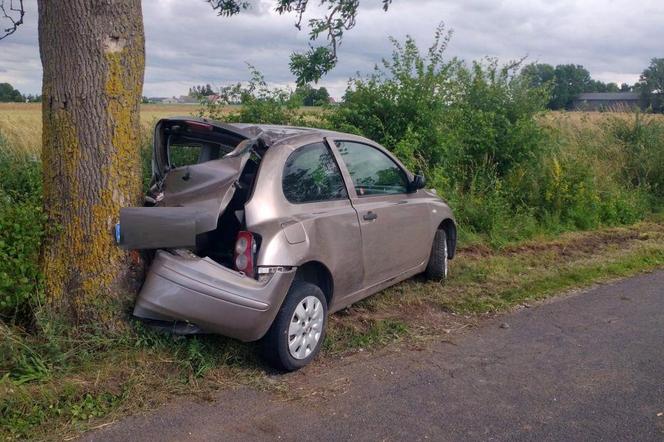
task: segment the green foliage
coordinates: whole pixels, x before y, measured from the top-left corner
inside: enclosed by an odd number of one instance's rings
[[[220,100],[210,101],[204,101],[199,115],[214,119],[232,122],[247,122],[259,124],[263,123],[278,124],[290,124],[297,119],[296,111],[299,106],[297,99],[287,90],[269,88],[263,76],[255,67],[249,65],[251,77],[246,85],[239,83],[232,86],[224,87],[220,92]],[[230,113],[226,113],[226,105],[236,103],[243,105],[238,110]]]
[[[393,40],[395,50],[390,61],[385,61],[371,76],[352,79],[343,104],[328,115],[331,125],[339,130],[362,134],[390,148],[412,170],[424,170],[431,184],[451,203],[460,224],[462,237],[481,235],[495,245],[530,237],[540,232],[595,228],[599,226],[631,223],[642,218],[659,200],[652,202],[661,187],[664,141],[660,123],[652,119],[645,123],[637,117],[633,124],[618,118],[604,126],[590,129],[580,138],[570,138],[541,122],[555,78],[578,78],[571,83],[590,84],[592,80],[580,66],[548,67],[544,65],[526,66],[522,72],[519,61],[502,67],[493,59],[467,65],[454,59],[446,61],[442,56],[451,35],[439,26],[434,43],[424,57],[410,37],[402,44]],[[622,161],[607,161],[607,147],[613,150]]]
[[[639,81],[636,86],[641,93],[644,104],[650,108],[653,112],[664,113],[664,58],[653,58],[648,68],[645,69],[641,75]]]
[[[205,85],[197,85],[189,88],[188,95],[195,98],[200,99],[207,96],[214,95],[214,91],[209,83]]]
[[[325,87],[315,88],[308,84],[296,88],[295,95],[293,98],[303,106],[323,106],[328,104],[330,97],[329,93]]]
[[[551,109],[570,109],[573,101],[578,95],[584,92],[592,92],[591,88],[591,78],[590,74],[583,66],[569,64],[556,66],[555,71],[555,80],[551,105]]]
[[[0,102],[23,102],[25,99],[21,93],[18,90],[14,89],[12,85],[8,83],[0,83]]]
[[[522,74],[531,87],[553,87],[556,77],[554,66],[548,64],[536,63],[532,63],[525,66],[522,70]]]
[[[32,309],[40,299],[39,291],[40,273],[38,261],[40,247],[43,235],[45,218],[41,206],[41,170],[39,161],[21,152],[11,150],[0,133],[0,208],[0,318],[12,321],[29,321]]]
[[[559,65],[555,67],[545,64],[533,63],[524,67],[521,74],[531,87],[546,87],[551,89],[551,96],[547,107],[553,110],[568,109],[572,108],[574,99],[581,93],[592,92],[627,92],[631,89],[628,85],[624,84],[621,90],[616,83],[604,83],[598,80],[592,79],[590,74],[583,66],[577,65]]]
[[[291,71],[296,77],[298,85],[303,85],[312,82],[318,82],[325,74],[333,69],[336,65],[336,56],[330,48],[324,47],[311,47],[306,53],[293,53],[290,57],[289,67]]]
[[[545,136],[534,117],[544,109],[547,97],[546,88],[531,88],[517,75],[520,63],[514,63],[500,68],[496,60],[489,60],[486,64],[474,63],[471,68],[462,67],[456,78],[461,90],[461,97],[451,105],[445,122],[446,130],[452,139],[452,145],[445,153],[445,165],[459,184],[466,188],[470,180],[479,177],[492,179],[494,175],[499,178],[503,178],[515,167],[537,158],[544,149]]]
[[[324,351],[328,353],[335,353],[346,352],[352,349],[374,348],[383,346],[388,343],[396,341],[409,333],[409,327],[401,321],[389,318],[376,320],[364,321],[360,324],[333,327],[330,328],[330,332],[324,344]]]
[[[339,130],[362,134],[389,147],[401,145],[400,149],[412,152],[412,158],[407,158],[413,166],[415,162],[422,168],[430,160],[430,167],[435,167],[444,159],[442,154],[451,144],[451,138],[443,124],[450,104],[461,92],[458,85],[453,80],[461,65],[458,60],[445,61],[442,56],[452,35],[441,26],[437,30],[434,43],[429,49],[427,58],[422,57],[414,40],[409,36],[403,44],[392,39],[395,49],[390,60],[383,60],[382,67],[376,67],[372,75],[351,80],[342,105],[329,115],[330,124]],[[408,147],[413,140],[418,140],[417,145]]]
[[[485,234],[498,243],[532,234],[536,225],[530,209],[522,205],[505,187],[503,182],[516,169],[526,168],[538,159],[546,149],[547,135],[534,118],[543,110],[548,98],[548,90],[545,86],[533,88],[519,73],[520,61],[501,67],[496,60],[489,59],[468,66],[456,59],[444,60],[444,52],[452,35],[441,26],[437,30],[433,44],[425,56],[420,53],[414,40],[408,37],[403,44],[393,40],[395,49],[390,60],[384,60],[371,76],[356,78],[352,81],[342,104],[328,115],[331,125],[340,130],[362,134],[392,149],[411,170],[423,170],[433,186],[452,203],[459,221],[465,231]]]

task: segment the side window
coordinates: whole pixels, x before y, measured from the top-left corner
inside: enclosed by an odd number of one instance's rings
[[[343,199],[348,197],[341,173],[329,148],[324,143],[315,143],[298,148],[288,158],[285,164],[283,175],[283,193],[291,203],[302,203]]]
[[[408,183],[404,172],[392,159],[379,150],[365,144],[341,141],[336,143],[340,154],[348,169],[357,193],[359,197],[365,196],[378,195],[408,193]]]

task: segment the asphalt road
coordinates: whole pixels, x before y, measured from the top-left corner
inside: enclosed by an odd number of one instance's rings
[[[130,418],[87,435],[85,439],[102,441],[249,440],[383,440],[578,441],[664,441],[664,270],[596,288],[491,320],[467,334],[436,343],[419,350],[385,351],[370,355],[358,355],[320,368],[287,377],[296,398],[244,388],[221,392],[214,402],[178,401],[148,415]]]

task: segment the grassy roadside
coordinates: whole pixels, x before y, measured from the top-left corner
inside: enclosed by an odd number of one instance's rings
[[[174,338],[139,328],[117,336],[96,336],[93,331],[87,336],[67,339],[65,331],[54,329],[49,341],[31,342],[14,330],[1,328],[2,350],[22,358],[13,365],[19,370],[0,374],[0,439],[66,439],[86,430],[107,424],[129,414],[152,409],[181,395],[195,395],[205,400],[216,390],[242,385],[287,392],[289,387],[286,381],[267,372],[256,357],[254,346],[241,344],[219,337]],[[664,219],[660,217],[634,226],[573,233],[509,245],[498,251],[477,245],[462,249],[453,263],[451,279],[445,286],[415,278],[395,286],[332,317],[322,363],[333,367],[336,358],[361,349],[370,351],[407,336],[424,339],[450,333],[457,325],[567,290],[619,277],[625,277],[664,266]]]

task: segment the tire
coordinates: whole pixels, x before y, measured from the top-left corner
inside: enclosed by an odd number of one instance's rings
[[[439,229],[434,236],[430,258],[425,273],[428,279],[441,281],[447,279],[449,273],[448,260],[447,239],[445,230]]]
[[[262,346],[263,356],[270,365],[279,371],[295,371],[310,363],[318,354],[324,340],[327,321],[327,300],[319,287],[313,284],[301,281],[294,281],[271,327],[263,339]]]

